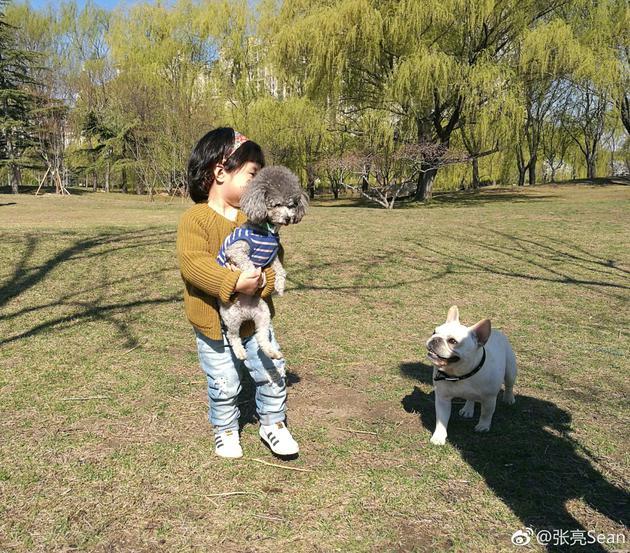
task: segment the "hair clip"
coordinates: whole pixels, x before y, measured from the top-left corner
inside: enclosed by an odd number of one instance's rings
[[[222,163],[224,164],[234,153],[241,145],[249,140],[247,137],[235,130],[235,135],[234,142],[224,157]]]

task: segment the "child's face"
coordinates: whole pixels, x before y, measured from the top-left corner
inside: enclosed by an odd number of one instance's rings
[[[231,206],[236,207],[240,207],[240,200],[245,188],[260,169],[260,164],[252,162],[246,162],[241,168],[230,173],[222,169],[216,177],[215,183],[220,185],[221,194],[224,200]]]

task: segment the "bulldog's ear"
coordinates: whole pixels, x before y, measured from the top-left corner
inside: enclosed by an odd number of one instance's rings
[[[480,346],[485,345],[489,338],[491,333],[491,323],[490,319],[485,319],[480,321],[470,328],[470,329],[475,335]]]
[[[459,322],[459,312],[458,307],[454,305],[449,310],[447,316],[447,322]]]

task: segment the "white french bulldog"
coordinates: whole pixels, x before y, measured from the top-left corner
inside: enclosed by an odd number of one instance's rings
[[[503,401],[509,404],[514,404],[513,388],[516,378],[517,370],[515,356],[507,337],[499,331],[491,329],[490,319],[484,319],[471,327],[467,327],[459,322],[459,312],[457,306],[452,306],[449,310],[446,322],[435,329],[433,336],[427,342],[428,357],[434,366],[433,379],[435,392],[436,428],[430,440],[433,444],[444,445],[447,437],[447,427],[451,411],[451,400],[455,397],[466,399],[465,406],[458,412],[462,417],[473,418],[475,401],[481,402],[481,415],[474,431],[481,432],[489,431],[501,385],[505,385]]]

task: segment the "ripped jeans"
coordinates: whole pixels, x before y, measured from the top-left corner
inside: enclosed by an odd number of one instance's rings
[[[240,373],[245,365],[254,382],[256,410],[261,424],[269,425],[285,421],[286,401],[285,364],[284,359],[272,360],[261,351],[254,335],[243,339],[243,343],[247,353],[247,359],[241,362],[234,354],[224,333],[223,340],[212,340],[195,329],[198,353],[201,366],[207,377],[209,410],[208,417],[216,435],[229,429],[238,431],[240,411],[237,404],[241,386]],[[270,340],[274,347],[279,350],[272,327],[270,327]]]

